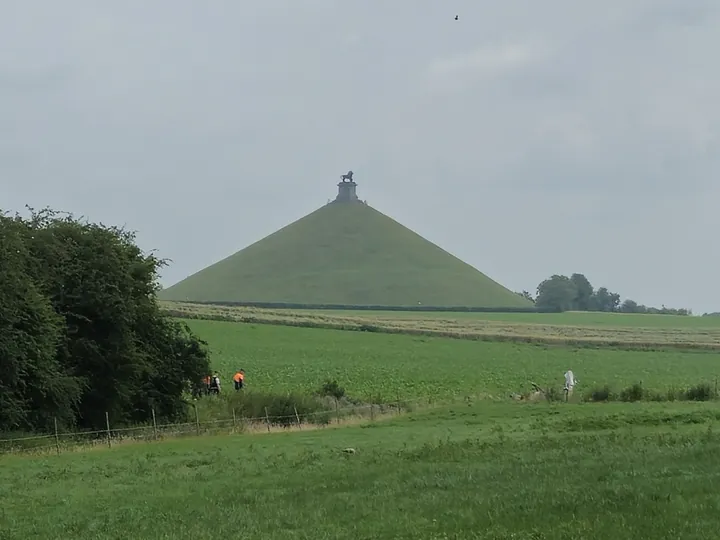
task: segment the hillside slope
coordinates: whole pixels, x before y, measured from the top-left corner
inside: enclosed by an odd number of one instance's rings
[[[229,257],[204,269],[161,292],[160,297],[165,300],[214,302],[284,302],[288,303],[408,306],[421,304],[432,306],[529,307],[530,303],[457,258],[383,214],[361,202],[336,203],[326,205]]]

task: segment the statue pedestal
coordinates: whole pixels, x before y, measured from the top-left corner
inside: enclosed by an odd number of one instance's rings
[[[354,202],[359,200],[356,194],[356,190],[357,184],[353,181],[349,182],[342,182],[338,183],[338,194],[334,202]]]

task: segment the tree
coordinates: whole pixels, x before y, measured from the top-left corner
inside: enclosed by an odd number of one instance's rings
[[[630,299],[625,299],[620,306],[619,311],[623,313],[642,313],[646,311],[646,309],[644,306],[640,306],[634,301]]]
[[[156,299],[158,270],[165,262],[142,252],[135,243],[133,234],[121,229],[86,222],[48,210],[37,212],[31,211],[31,218],[2,219],[2,235],[14,239],[17,258],[13,263],[14,273],[7,274],[4,256],[2,260],[3,291],[24,291],[4,296],[3,313],[17,314],[14,320],[0,326],[0,344],[18,343],[29,348],[6,356],[18,367],[37,365],[36,371],[18,370],[8,372],[31,373],[32,385],[6,377],[4,368],[0,375],[0,387],[11,386],[14,390],[4,398],[13,414],[0,419],[0,429],[8,427],[42,428],[44,420],[54,415],[69,419],[79,426],[98,429],[104,426],[106,410],[115,425],[148,420],[153,406],[160,417],[179,418],[187,408],[182,395],[189,384],[198,384],[209,368],[207,348],[190,331],[162,314]],[[17,321],[25,321],[24,334],[19,337]],[[33,357],[29,351],[38,350],[43,356]]]
[[[591,298],[594,292],[593,287],[587,278],[583,274],[573,273],[570,279],[576,287],[576,294],[573,307],[574,310],[585,311],[589,310],[590,306]]]
[[[538,308],[559,311],[566,311],[572,309],[577,295],[577,290],[576,286],[567,276],[559,275],[554,275],[539,284],[535,303]]]
[[[591,296],[590,307],[591,311],[612,312],[617,311],[618,307],[620,304],[620,295],[609,291],[606,287],[601,287]]]
[[[61,332],[61,319],[54,311],[48,299],[43,296],[26,272],[28,254],[24,241],[24,225],[0,213],[0,429],[28,427],[50,428],[56,417],[62,423],[71,423],[73,418],[73,408],[80,396],[80,388],[72,378],[65,375],[56,358],[56,352]]]
[[[536,307],[546,310],[564,311],[571,309],[581,311],[593,311],[633,313],[663,314],[685,316],[692,315],[692,310],[668,308],[664,304],[661,308],[649,307],[639,304],[631,299],[627,299],[621,303],[619,294],[611,292],[605,287],[600,287],[596,292],[587,278],[583,274],[575,273],[570,278],[560,275],[554,275],[541,283],[538,287],[538,296],[535,302]],[[571,304],[567,304],[567,296],[572,288],[573,292]],[[527,292],[517,293],[524,296]]]
[[[525,290],[521,291],[523,292],[516,292],[518,295],[530,301],[531,302],[535,303],[535,300],[529,292]]]

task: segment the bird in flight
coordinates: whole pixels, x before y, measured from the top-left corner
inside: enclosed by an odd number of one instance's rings
[[[459,17],[457,14],[455,17],[456,22],[458,20],[459,18]]]

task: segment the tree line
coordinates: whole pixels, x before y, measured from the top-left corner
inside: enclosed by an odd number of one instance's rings
[[[157,301],[158,271],[166,263],[136,246],[134,234],[118,228],[92,223],[47,209],[37,212],[29,208],[28,218],[0,212],[0,430],[46,430],[52,428],[56,419],[63,428],[104,428],[106,411],[115,426],[149,421],[153,409],[158,417],[170,421],[182,419],[187,413],[186,391],[210,371],[207,344],[196,337],[187,326],[163,314]]]
[[[533,302],[537,308],[559,312],[568,311],[586,311],[632,313],[680,315],[692,315],[692,311],[684,308],[650,307],[640,304],[629,298],[622,300],[619,294],[610,291],[605,287],[594,288],[584,274],[574,273],[569,277],[563,275],[555,274],[541,282],[538,286],[534,297],[527,291],[523,291],[518,294]]]

